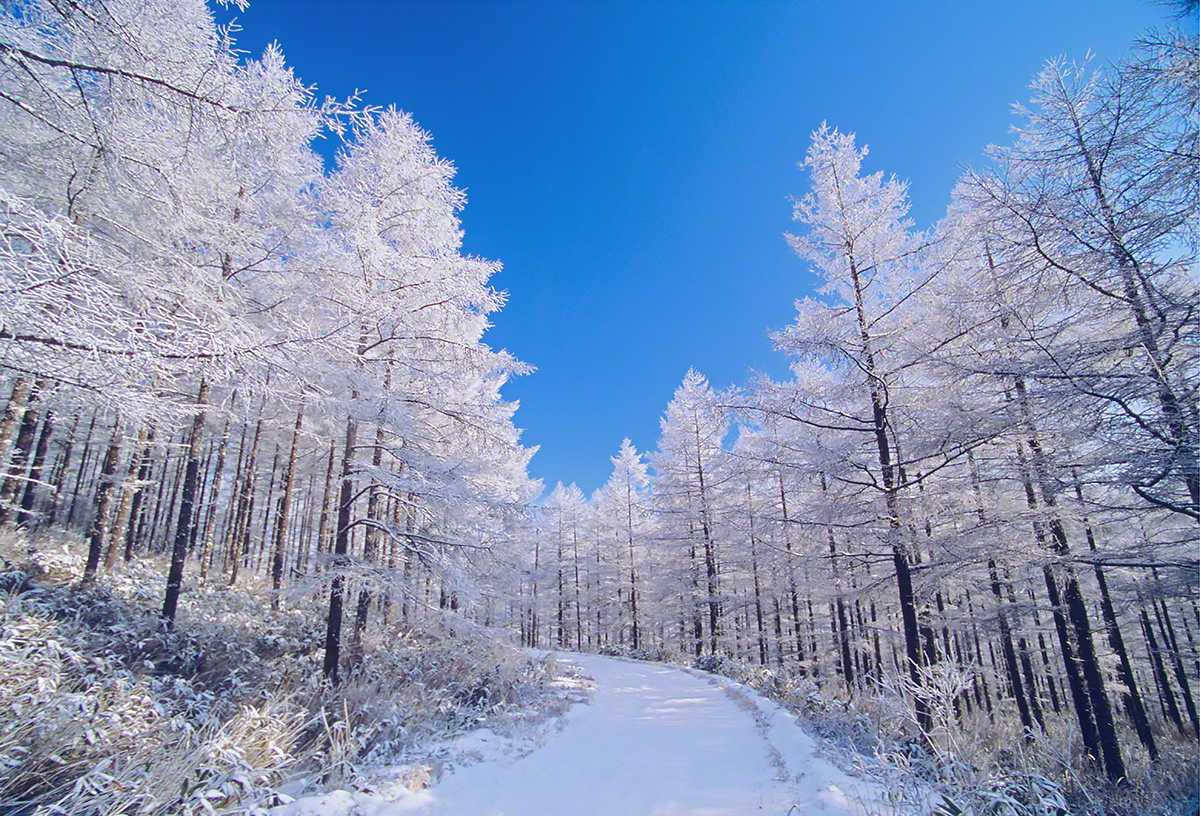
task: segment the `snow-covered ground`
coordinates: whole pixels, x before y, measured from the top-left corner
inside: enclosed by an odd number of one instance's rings
[[[393,816],[746,816],[750,814],[863,815],[879,811],[872,805],[877,791],[868,783],[853,779],[816,755],[816,745],[788,712],[733,681],[665,665],[591,655],[561,655],[559,660],[592,680],[590,702],[574,705],[559,729],[531,751],[521,751],[515,744],[488,732],[477,732],[458,742],[458,757],[472,753],[479,761],[449,765],[446,774],[422,790],[412,792],[398,784],[377,786],[375,794],[339,792],[301,800],[275,810],[281,816]]]

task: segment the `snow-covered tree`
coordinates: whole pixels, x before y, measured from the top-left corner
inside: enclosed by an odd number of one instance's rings
[[[489,508],[527,498],[528,484],[523,470],[529,454],[520,449],[511,421],[513,407],[500,399],[499,388],[509,375],[525,369],[509,355],[491,350],[481,342],[489,315],[501,307],[504,297],[487,284],[499,265],[462,255],[458,215],[465,198],[451,183],[455,169],[433,151],[428,135],[407,114],[392,109],[360,121],[333,174],[317,193],[332,226],[326,248],[331,273],[323,293],[328,376],[319,377],[333,404],[347,410],[335,557],[347,557],[352,527],[366,526],[370,540],[380,531],[395,536],[429,562],[449,567],[447,547],[465,544],[483,547],[488,535],[486,520]],[[426,520],[422,530],[396,529],[379,518],[357,517],[354,505],[360,494],[380,495],[381,491],[406,504],[406,513]],[[325,671],[334,677],[343,583],[334,577]],[[359,439],[359,425],[367,421],[379,426],[373,444]],[[358,461],[358,449],[369,446],[374,450],[369,466]]]
[[[1200,351],[1195,310],[1196,201],[1200,191],[1196,135],[1196,39],[1179,35],[1148,46],[1126,64],[1098,70],[1061,60],[1053,61],[1034,79],[1032,103],[1017,109],[1022,119],[1014,145],[990,149],[991,170],[969,174],[960,194],[976,208],[975,223],[985,231],[995,262],[991,289],[1008,310],[1011,347],[1025,378],[1073,395],[1095,441],[1089,481],[1126,487],[1149,504],[1193,519],[1200,518],[1200,432],[1196,411]]]
[[[610,549],[613,562],[624,565],[625,581],[621,590],[628,599],[629,629],[629,644],[635,650],[642,646],[642,623],[639,617],[639,565],[643,563],[644,556],[649,477],[647,464],[627,437],[615,456],[611,457],[613,472],[594,500],[597,522],[600,528],[599,534]]]
[[[659,519],[660,546],[673,550],[685,573],[677,577],[683,582],[676,590],[683,602],[678,613],[691,624],[690,642],[696,654],[700,654],[705,642],[703,610],[707,610],[707,635],[710,652],[718,653],[721,642],[721,599],[718,570],[718,520],[720,500],[725,478],[723,441],[729,430],[729,418],[706,378],[694,369],[689,369],[660,422],[661,432],[657,450],[648,456],[653,472],[654,507]]]
[[[908,219],[906,185],[879,172],[863,176],[861,166],[867,150],[856,148],[854,137],[824,125],[816,132],[802,167],[810,172],[812,191],[795,202],[794,219],[807,229],[803,234],[788,237],[794,249],[826,283],[820,292],[835,302],[831,307],[810,298],[797,303],[797,322],[776,336],[777,347],[797,358],[797,380],[781,398],[796,403],[798,410],[789,410],[790,415],[848,441],[852,465],[863,475],[838,477],[873,489],[883,501],[878,515],[887,521],[880,535],[891,553],[903,626],[908,671],[914,683],[919,683],[922,660],[911,568],[912,551],[900,492],[906,485],[905,461],[896,449],[900,431],[896,418],[898,365],[883,358],[893,350],[898,309],[925,283],[917,266],[918,242]],[[763,405],[770,411],[780,411],[778,394]]]

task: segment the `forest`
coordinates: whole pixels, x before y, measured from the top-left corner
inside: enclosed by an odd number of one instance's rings
[[[1147,32],[1119,65],[1051,60],[1033,80],[1008,145],[989,148],[961,178],[941,222],[923,232],[909,220],[906,182],[861,168],[868,148],[830,123],[816,129],[801,163],[808,189],[792,203],[797,274],[814,273],[822,285],[771,338],[791,374],[720,391],[691,369],[664,410],[657,450],[618,449],[609,481],[591,496],[561,483],[543,496],[502,386],[532,367],[484,340],[507,296],[490,283],[500,264],[464,253],[456,172],[409,113],[323,97],[299,82],[276,48],[246,60],[202,0],[21,1],[0,11],[0,400],[0,555],[0,810],[25,813],[254,812],[300,792],[350,784],[360,769],[418,750],[422,738],[505,712],[551,712],[549,665],[512,646],[668,661],[734,677],[792,708],[858,770],[938,791],[936,814],[1149,813],[1195,810],[1200,730],[1200,340],[1197,287],[1200,66],[1195,32]],[[319,136],[339,140],[337,162],[327,170],[313,145]]]

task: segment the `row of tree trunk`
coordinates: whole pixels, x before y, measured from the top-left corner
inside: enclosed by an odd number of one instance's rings
[[[354,423],[348,428],[342,444],[305,433],[304,407],[298,406],[289,432],[272,433],[264,399],[238,429],[235,397],[214,422],[208,383],[199,384],[192,421],[178,430],[149,425],[128,429],[119,414],[95,410],[73,414],[66,423],[37,407],[46,382],[20,378],[13,382],[0,423],[0,442],[7,454],[0,489],[0,523],[35,532],[57,527],[81,532],[88,545],[83,581],[90,584],[121,560],[130,561],[146,555],[170,555],[161,616],[173,627],[189,563],[199,582],[252,582],[270,587],[275,607],[284,602],[290,587],[306,595],[328,583],[331,593],[325,672],[336,681],[340,654],[342,599],[349,590],[357,595],[353,640],[359,644],[375,610],[412,623],[450,605],[454,595],[425,549],[400,536],[380,533],[381,526],[418,533],[419,518],[412,503],[373,487],[365,499],[359,494]],[[371,464],[381,466],[384,446],[378,439]],[[380,525],[354,525],[361,518]]]

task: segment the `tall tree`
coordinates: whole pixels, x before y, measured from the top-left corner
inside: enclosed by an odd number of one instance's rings
[[[616,558],[618,562],[627,558],[626,588],[629,607],[629,627],[630,645],[635,651],[642,646],[642,629],[639,614],[639,552],[644,546],[643,541],[647,497],[646,492],[649,485],[648,466],[627,437],[622,442],[617,455],[610,457],[614,470],[597,497],[596,508],[599,522],[609,533],[609,540],[617,551]]]
[[[812,191],[796,202],[793,219],[807,228],[805,234],[788,236],[793,248],[826,282],[820,293],[838,303],[831,307],[810,299],[798,303],[797,323],[776,336],[777,347],[801,359],[824,361],[847,388],[859,389],[869,405],[866,416],[856,413],[857,402],[823,402],[823,397],[806,398],[807,422],[836,432],[868,436],[876,461],[868,472],[882,500],[887,529],[883,536],[891,555],[897,585],[908,673],[914,686],[920,686],[922,658],[912,575],[912,545],[901,501],[905,468],[896,451],[895,370],[884,363],[890,329],[895,325],[897,309],[924,283],[916,267],[918,244],[908,220],[907,185],[878,173],[862,176],[861,165],[867,151],[856,147],[854,137],[823,125],[815,134],[802,167],[810,172]],[[926,706],[919,694],[915,703],[922,728],[929,725]]]
[[[702,611],[707,611],[708,648],[713,655],[721,649],[721,598],[718,581],[718,518],[720,494],[725,485],[723,441],[729,429],[729,417],[706,378],[694,369],[689,369],[660,422],[661,432],[657,451],[650,455],[657,512],[661,518],[660,530],[676,545],[686,547],[691,570],[692,644],[698,656],[704,645]]]
[[[1034,79],[1032,104],[1018,109],[1023,120],[1015,145],[991,149],[992,170],[970,174],[961,194],[977,208],[998,260],[999,289],[1012,299],[1035,288],[1061,294],[1057,301],[1043,299],[1039,316],[1019,309],[1022,322],[1011,327],[1028,376],[1076,394],[1098,443],[1090,453],[1092,481],[1128,488],[1148,504],[1194,520],[1200,517],[1200,423],[1196,410],[1200,337],[1196,330],[1194,270],[1198,237],[1194,215],[1200,180],[1195,121],[1196,38],[1181,36],[1146,46],[1132,61],[1102,71],[1056,59]],[[1069,298],[1068,324],[1060,319],[1054,335],[1045,331],[1063,298]]]

